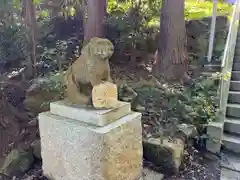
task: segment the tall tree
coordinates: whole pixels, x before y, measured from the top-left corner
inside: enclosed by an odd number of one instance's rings
[[[30,33],[25,35],[27,36],[27,38],[31,45],[30,49],[31,53],[31,54],[28,58],[28,66],[27,73],[29,77],[36,76],[36,42],[37,28],[36,15],[36,11],[35,6],[32,0],[23,0],[23,14],[26,26]]]
[[[209,40],[208,53],[208,62],[210,62],[212,58],[213,47],[214,43],[215,31],[216,20],[217,8],[217,0],[213,0],[212,18],[211,27]]]
[[[85,36],[84,38],[86,42],[92,38],[93,37],[103,37],[104,35],[104,22],[106,14],[107,0],[88,0],[87,3],[87,18],[85,26],[84,25],[85,33],[84,31]]]
[[[158,44],[158,56],[154,72],[156,76],[163,76],[166,80],[170,81],[175,80],[181,80],[185,78],[187,69],[187,51],[185,43],[186,43],[186,32],[184,16],[184,0],[163,0],[162,3],[161,18],[160,33],[158,39],[157,38]]]

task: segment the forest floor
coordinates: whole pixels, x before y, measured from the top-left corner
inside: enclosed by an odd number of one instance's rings
[[[183,163],[181,166],[180,171],[177,175],[169,176],[164,176],[164,180],[220,180],[220,158],[216,156],[205,151],[206,150],[199,151],[192,145],[185,150]],[[135,84],[142,80],[147,78],[151,74],[148,70],[152,68],[152,58],[147,61],[139,67],[133,66],[129,66],[121,65],[117,66],[118,68],[114,65],[113,72],[113,77],[117,77],[118,80],[124,80],[128,84]],[[158,172],[158,168],[148,162],[144,161],[144,166],[149,167],[154,170]],[[142,120],[144,124],[155,117],[150,117],[149,113],[148,115],[144,116]],[[149,130],[144,129],[148,131],[152,131],[151,129]],[[178,85],[175,87],[179,88]]]
[[[20,109],[28,118],[23,120],[20,120],[17,118],[10,112],[3,108],[0,108],[1,112],[0,127],[0,166],[1,164],[1,156],[2,160],[10,150],[16,147],[20,144],[24,144],[27,145],[39,137],[38,124],[36,118],[29,113],[25,112]],[[164,177],[164,180],[216,180],[220,179],[220,171],[219,164],[220,160],[216,157],[199,151],[193,148],[193,146],[185,150],[184,161],[181,167],[181,171],[176,175],[169,177]],[[127,69],[126,66],[118,64],[119,65],[114,64],[114,68],[112,68],[113,79],[117,79],[117,81],[123,81],[128,84],[135,83],[139,82],[139,80],[144,79],[149,76],[149,72],[139,67],[130,66],[129,65]],[[21,177],[14,179],[16,180],[47,180],[47,178],[42,175],[41,162],[36,162],[32,169],[25,174]],[[157,171],[159,169],[151,164],[152,163],[144,162],[144,166],[149,167]],[[18,104],[15,99],[19,99],[19,93],[15,93],[16,96],[13,96],[15,100],[15,104]],[[3,178],[2,179],[0,175],[0,180],[9,180]],[[150,117],[146,119],[151,119]]]
[[[189,148],[190,149],[185,150],[185,157],[180,172],[176,175],[171,176],[169,177],[165,176],[163,180],[220,180],[220,159],[214,155],[210,154],[206,152],[200,152],[193,147]]]

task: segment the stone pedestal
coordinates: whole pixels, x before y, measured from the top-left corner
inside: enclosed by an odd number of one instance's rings
[[[50,178],[56,180],[136,180],[140,178],[142,173],[142,138],[141,115],[140,113],[132,112],[129,103],[122,103],[120,107],[116,109],[104,110],[92,110],[70,105],[62,101],[51,104],[50,111],[39,114],[39,124],[42,150],[43,168],[44,174]]]
[[[222,121],[218,122],[212,122],[208,124],[207,129],[207,134],[209,138],[207,139],[206,143],[206,147],[209,152],[214,153],[219,153],[221,149],[222,143],[223,132],[224,122]]]

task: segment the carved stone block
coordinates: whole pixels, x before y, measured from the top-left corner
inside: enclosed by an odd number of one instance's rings
[[[139,113],[129,111],[130,104],[123,103],[124,110],[87,110],[82,108],[72,107],[58,103],[52,103],[50,112],[47,112],[39,114],[39,124],[42,150],[43,170],[45,175],[55,180],[129,180],[133,180],[140,179],[142,172],[142,137],[141,114]],[[102,120],[104,119],[110,123],[106,124],[103,126],[98,126],[86,123],[86,122],[96,122]],[[90,118],[96,119],[94,121]]]

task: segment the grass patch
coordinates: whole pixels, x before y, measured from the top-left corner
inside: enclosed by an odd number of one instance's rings
[[[184,12],[186,21],[187,20],[192,20],[199,19],[212,16],[212,13],[213,3],[209,1],[202,2],[198,2],[195,0],[185,0],[185,12]],[[160,11],[156,8],[158,7],[161,8],[161,6],[159,7],[161,4],[160,0],[156,0],[156,4],[159,6],[149,6],[145,4],[142,8],[142,10],[148,17],[148,22],[147,26],[151,27],[152,26],[159,26],[160,24]],[[121,12],[125,12],[126,13],[131,6],[130,2],[125,3],[127,2],[117,3],[116,1],[112,1],[110,0],[108,3],[108,12],[110,12],[111,13],[113,9],[117,9]],[[224,15],[229,16],[231,15],[232,10],[232,6],[226,3],[224,3],[218,2],[217,7],[217,15],[220,16]]]
[[[213,3],[208,1],[204,2],[198,2],[195,0],[187,0],[185,3],[185,19],[188,20],[200,19],[205,17],[209,17],[213,15],[212,14]],[[231,15],[232,10],[232,6],[229,5],[225,3],[222,3],[218,2],[217,7],[217,14],[218,16],[222,15],[226,15],[227,16]]]

